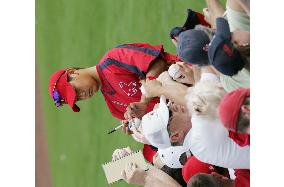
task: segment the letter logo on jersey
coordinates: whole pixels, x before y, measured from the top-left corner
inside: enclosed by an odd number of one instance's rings
[[[136,94],[138,90],[137,87],[137,83],[135,82],[131,82],[128,84],[124,82],[120,82],[119,85],[120,87],[124,92],[127,96],[132,96]]]

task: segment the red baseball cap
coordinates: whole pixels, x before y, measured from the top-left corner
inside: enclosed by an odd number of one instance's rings
[[[188,157],[187,161],[183,167],[182,170],[182,176],[187,184],[190,179],[190,178],[199,173],[204,173],[211,174],[212,172],[216,172],[214,166],[210,164],[205,163],[198,160],[195,156],[190,156],[192,157]]]
[[[74,89],[71,85],[67,80],[67,70],[69,69],[61,69],[53,74],[50,79],[49,84],[49,91],[50,97],[54,100],[55,104],[58,107],[63,105],[61,104],[67,104],[71,107],[74,112],[78,112],[81,110],[80,109],[75,103],[77,99],[77,95]]]
[[[226,128],[231,131],[236,132],[237,127],[237,122],[239,115],[240,110],[245,98],[250,96],[250,89],[246,88],[240,88],[226,94],[222,100],[219,106],[219,116],[221,121]]]

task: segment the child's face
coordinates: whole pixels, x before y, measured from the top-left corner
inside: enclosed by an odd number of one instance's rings
[[[85,100],[91,98],[94,94],[94,93],[98,91],[99,87],[97,82],[91,75],[77,73],[72,75],[73,79],[73,80],[69,82],[75,90],[77,94],[77,100]]]

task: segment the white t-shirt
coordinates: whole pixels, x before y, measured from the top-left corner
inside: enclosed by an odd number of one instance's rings
[[[237,75],[229,76],[221,74],[220,75],[220,81],[222,85],[227,92],[230,92],[236,89],[241,88],[250,88],[250,72],[244,68],[243,69],[236,74]]]
[[[228,130],[223,126],[218,118],[213,119],[202,116],[198,116],[194,114],[191,119],[192,123],[192,127],[185,139],[184,145],[187,145],[194,156],[203,162],[226,168],[243,169],[250,169],[250,147],[248,146],[242,147],[235,143],[228,135]]]
[[[237,75],[229,76],[222,74],[220,74],[219,78],[216,74],[210,73],[202,73],[201,75],[200,82],[207,81],[215,81],[221,83],[226,92],[230,92],[236,89],[241,88],[249,88],[250,86],[250,72],[244,68],[243,69],[236,74]]]

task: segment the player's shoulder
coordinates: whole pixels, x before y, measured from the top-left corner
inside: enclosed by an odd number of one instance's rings
[[[128,43],[119,45],[115,48],[125,48],[129,47],[133,46],[131,47],[150,48],[159,49],[163,47],[163,46],[162,44],[154,45],[144,42],[139,42],[137,43]]]

